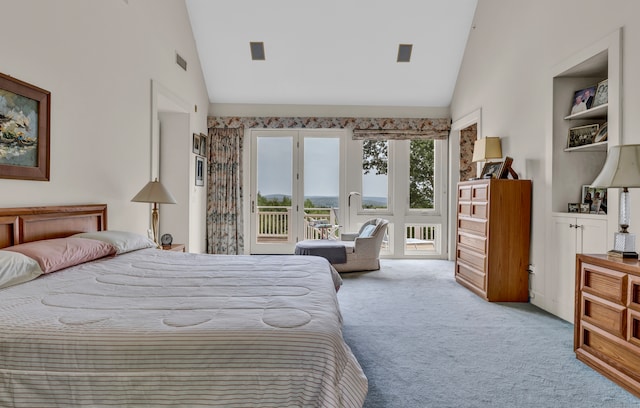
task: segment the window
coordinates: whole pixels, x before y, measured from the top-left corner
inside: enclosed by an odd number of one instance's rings
[[[434,191],[435,187],[434,178],[435,156],[433,140],[413,140],[410,142],[409,173],[409,209],[434,209]]]
[[[389,194],[388,181],[389,142],[382,140],[363,140],[362,171],[363,171],[362,186],[362,208],[370,210],[379,210],[388,208],[388,198]]]

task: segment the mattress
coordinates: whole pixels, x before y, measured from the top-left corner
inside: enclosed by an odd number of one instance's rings
[[[367,392],[367,380],[341,333],[342,321],[336,294],[339,277],[324,258],[305,256],[218,256],[145,249],[68,268],[0,291],[0,407],[150,406],[198,407],[361,407]]]

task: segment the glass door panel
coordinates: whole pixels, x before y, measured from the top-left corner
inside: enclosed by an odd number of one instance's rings
[[[339,233],[339,206],[340,176],[340,139],[336,137],[320,137],[307,136],[303,137],[304,145],[304,194],[303,235],[304,239],[335,239]]]
[[[293,215],[295,197],[294,172],[294,144],[295,134],[285,135],[278,133],[273,133],[262,135],[257,135],[254,140],[254,160],[252,203],[252,253],[285,253],[292,248],[296,237],[295,231],[296,225]]]
[[[340,164],[341,146],[340,134],[324,130],[310,131],[284,130],[251,130],[251,181],[250,254],[293,254],[296,242],[307,239],[328,239],[337,237],[339,233],[339,213],[342,172],[345,167]]]

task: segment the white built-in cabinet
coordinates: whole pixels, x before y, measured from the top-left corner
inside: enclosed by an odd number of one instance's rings
[[[621,119],[621,61],[620,46],[621,32],[619,30],[572,56],[554,67],[550,73],[551,107],[548,124],[546,182],[548,195],[546,212],[548,221],[544,279],[537,280],[534,273],[532,285],[534,303],[568,321],[574,321],[575,275],[576,253],[605,253],[613,243],[613,233],[616,229],[618,201],[616,189],[609,189],[607,196],[608,214],[577,214],[568,212],[568,204],[581,202],[582,186],[591,184],[599,173],[606,159],[608,147],[621,143],[620,127]],[[595,85],[606,79],[608,80],[608,103],[574,115],[570,115],[574,92]],[[567,139],[570,128],[593,124],[608,124],[608,141],[567,149]]]
[[[557,308],[556,313],[559,317],[568,321],[573,321],[575,290],[575,270],[576,254],[596,254],[606,252],[607,244],[607,221],[601,217],[590,215],[571,216],[567,215],[557,215],[553,217],[553,230],[557,245],[554,262],[559,273],[556,278],[557,300],[556,304]]]

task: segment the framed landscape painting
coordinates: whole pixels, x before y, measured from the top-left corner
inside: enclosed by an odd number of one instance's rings
[[[50,92],[4,74],[0,74],[0,178],[4,178],[48,181],[50,165]]]

